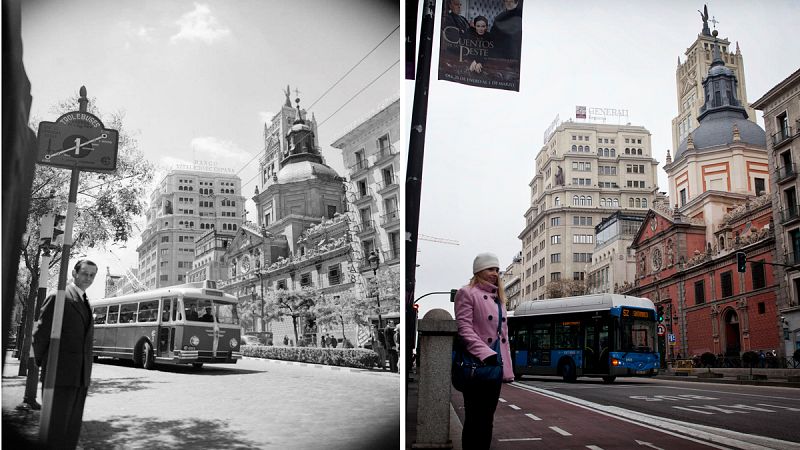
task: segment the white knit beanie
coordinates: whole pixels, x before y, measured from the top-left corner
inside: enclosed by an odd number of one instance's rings
[[[476,256],[473,263],[473,275],[485,269],[492,268],[494,267],[499,269],[499,262],[498,258],[495,254],[486,252],[488,253],[482,253]]]

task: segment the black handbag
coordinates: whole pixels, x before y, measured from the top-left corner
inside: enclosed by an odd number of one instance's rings
[[[451,381],[455,389],[462,392],[467,389],[476,382],[487,381],[494,381],[498,382],[502,381],[503,370],[499,336],[501,335],[501,320],[502,314],[499,302],[497,302],[498,310],[498,339],[495,340],[491,347],[497,353],[497,364],[488,365],[483,363],[480,359],[470,354],[466,348],[460,336],[456,336],[454,342]]]

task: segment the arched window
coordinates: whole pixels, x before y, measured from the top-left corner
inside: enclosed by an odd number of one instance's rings
[[[629,207],[633,208],[634,206],[634,200],[633,198],[629,198]]]
[[[587,204],[588,206],[592,206],[592,198],[591,196],[587,196]]]
[[[603,156],[608,157],[610,156],[610,150],[607,148],[605,148],[603,152]]]
[[[590,152],[590,146],[586,145],[588,146],[585,146],[585,150],[586,152]]]
[[[636,208],[640,208],[641,206],[641,199],[637,198],[635,200],[635,206]]]
[[[600,205],[601,207],[605,207],[606,206],[606,202],[605,198],[601,198],[600,201]]]
[[[577,146],[576,145],[572,145],[571,151],[574,152],[578,151],[577,150]]]
[[[580,199],[580,205],[582,206],[586,206],[586,198],[585,196],[581,196]]]
[[[610,149],[610,155],[611,157],[615,157],[616,156],[615,153],[615,149],[611,148],[613,149]]]
[[[578,152],[583,152],[583,146],[581,145],[582,146],[578,146]]]
[[[603,156],[603,150],[602,148],[598,148],[598,156]]]
[[[648,207],[647,204],[647,200],[648,199],[644,198],[642,200],[642,208],[646,208]]]
[[[642,150],[640,147],[638,150],[637,148],[637,153],[638,155],[642,155]]]
[[[629,148],[625,148],[625,154],[630,154],[630,150]]]
[[[554,199],[554,206],[560,206],[560,197],[556,196]]]
[[[573,196],[572,204],[577,206],[578,204],[579,206],[579,197],[576,195]]]
[[[615,207],[619,207],[619,199],[615,198],[613,200],[613,206]]]

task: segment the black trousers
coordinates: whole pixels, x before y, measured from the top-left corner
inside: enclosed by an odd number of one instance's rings
[[[465,420],[462,433],[462,448],[466,450],[482,450],[489,449],[491,445],[494,415],[497,405],[502,385],[501,381],[492,382],[484,381],[475,383],[463,392],[465,415]]]
[[[88,387],[80,387],[58,386],[54,388],[53,407],[52,414],[56,418],[49,434],[48,442],[45,444],[47,448],[68,449],[75,449],[78,443],[82,424],[82,419],[85,402],[88,391]]]

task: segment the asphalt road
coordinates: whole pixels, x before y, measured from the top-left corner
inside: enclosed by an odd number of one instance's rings
[[[575,383],[564,383],[560,378],[546,377],[533,378],[527,376],[517,384],[528,388],[531,394],[540,393],[598,410],[667,428],[680,426],[686,426],[692,429],[775,448],[800,447],[800,389],[790,388],[689,382],[653,379],[619,379],[610,385],[594,379],[580,379]]]
[[[262,360],[244,359],[233,365],[208,365],[199,370],[188,367],[165,366],[158,370],[137,369],[126,363],[104,360],[94,365],[90,391],[86,402],[80,446],[86,449],[114,448],[283,449],[348,449],[397,447],[400,439],[400,376],[394,373]],[[5,420],[22,398],[24,378],[8,376],[17,372],[7,370],[3,379],[3,414]],[[39,412],[27,412],[27,418],[16,412],[15,423],[38,426]]]

